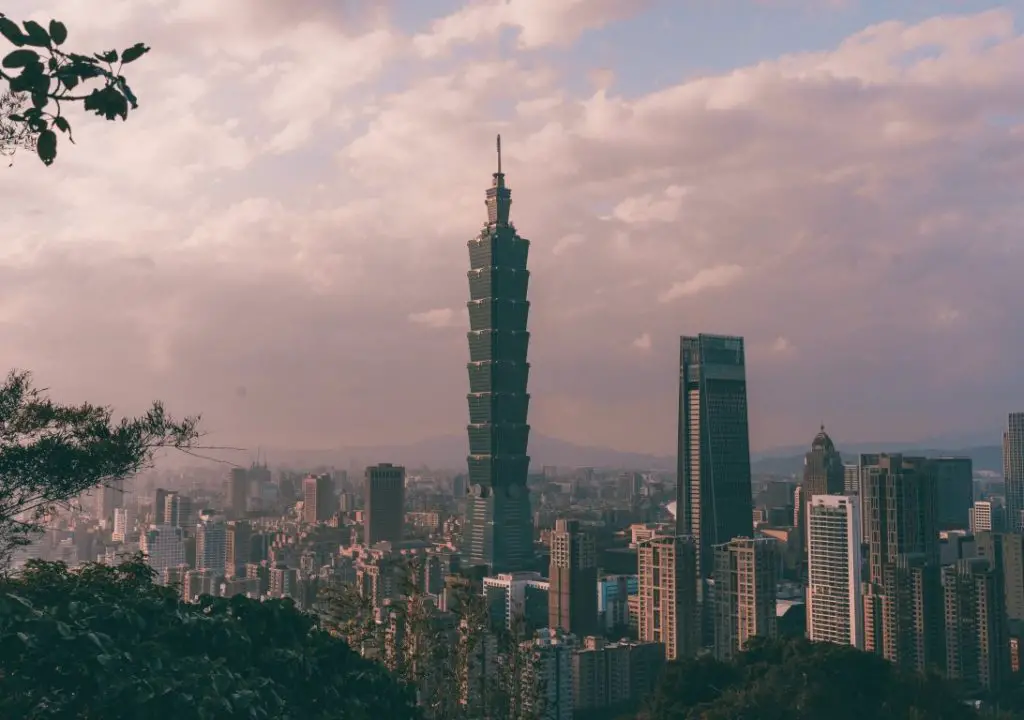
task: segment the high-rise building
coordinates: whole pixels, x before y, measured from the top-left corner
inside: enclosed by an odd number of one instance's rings
[[[1024,535],[1018,533],[980,532],[975,537],[976,556],[987,560],[991,568],[1000,572],[999,579],[1004,597],[1004,605],[1008,619],[1017,622],[1024,622]]]
[[[895,562],[896,557],[902,554],[923,553],[929,560],[938,563],[938,531],[936,525],[936,482],[932,463],[925,458],[904,456],[899,454],[861,454],[861,491],[862,511],[868,512],[866,538],[869,545],[869,582],[880,583],[883,578],[883,564]]]
[[[167,490],[163,488],[155,488],[154,497],[152,518],[154,524],[160,524],[164,523],[166,498],[168,494]]]
[[[532,631],[543,628],[546,624],[549,604],[550,583],[535,572],[521,571],[513,573],[505,573],[483,578],[483,588],[492,627],[516,631]]]
[[[971,531],[975,533],[986,532],[1005,532],[1007,528],[1005,508],[988,500],[980,500],[974,502],[969,514]]]
[[[683,659],[695,656],[701,645],[701,632],[697,590],[698,579],[697,566],[697,546],[694,539],[686,536],[656,536],[638,544],[639,591],[638,595],[639,613],[639,637],[642,641],[663,643],[667,660]]]
[[[553,629],[541,629],[534,639],[523,643],[523,648],[529,651],[528,661],[523,665],[521,679],[522,692],[512,694],[511,717],[539,717],[548,720],[572,720],[574,707],[573,684],[573,651],[577,642],[574,637]]]
[[[807,504],[815,495],[840,495],[844,493],[845,485],[845,471],[841,456],[822,424],[819,432],[812,441],[811,449],[805,455],[800,498],[801,502],[795,503],[795,511],[801,554],[801,577],[806,577],[807,554],[805,541],[807,536],[806,519]]]
[[[112,522],[114,510],[124,506],[124,479],[115,479],[99,485],[94,490],[94,515],[101,521]]]
[[[551,538],[551,546],[549,577],[550,586],[548,627],[565,631],[579,637],[585,637],[598,631],[597,561],[595,540],[592,534],[582,531],[578,521],[559,518]]]
[[[164,514],[161,523],[175,527],[188,527],[192,525],[193,515],[191,498],[178,492],[168,492],[164,499]]]
[[[225,540],[225,577],[233,578],[240,574],[244,574],[245,565],[251,561],[251,527],[247,521],[238,520],[227,522]]]
[[[967,529],[970,523],[970,513],[973,503],[973,465],[970,457],[940,457],[931,460],[935,475],[937,501],[936,520],[938,530]]]
[[[961,561],[942,569],[945,617],[945,673],[947,678],[958,681],[966,692],[997,692],[1010,672],[1009,636],[1003,595],[1000,591],[1000,571],[982,557]]]
[[[510,218],[511,193],[501,169],[500,136],[498,140],[498,169],[486,194],[487,222],[477,236],[468,242],[470,299],[467,305],[469,314],[469,453],[468,460],[469,482],[463,537],[463,554],[469,566],[486,566],[492,574],[529,569],[534,561],[532,516],[527,481],[529,467],[527,414],[530,396],[527,391],[529,334],[527,324],[529,310],[527,261],[530,242],[519,235]]]
[[[847,644],[862,649],[864,644],[861,566],[861,531],[860,504],[857,498],[843,495],[816,495],[807,504],[807,535],[808,575],[806,591],[807,636],[811,641]]]
[[[146,562],[155,570],[161,573],[171,568],[176,568],[185,564],[185,550],[184,546],[185,534],[183,528],[166,525],[155,525],[140,535],[140,550],[146,557]]]
[[[134,530],[134,514],[131,508],[121,507],[113,510],[113,520],[112,541],[117,542],[125,542],[128,536],[132,534]]]
[[[309,475],[302,481],[303,501],[303,522],[310,524],[325,522],[334,514],[334,508],[331,477],[327,474],[321,474],[316,476]]]
[[[772,638],[777,637],[777,620],[776,599],[781,560],[775,540],[770,538],[739,538],[715,546],[714,592],[715,656],[724,661],[745,650],[750,639],[756,636]]]
[[[245,468],[237,467],[231,469],[227,481],[227,485],[228,515],[233,518],[241,518],[245,516],[247,509],[247,503],[249,492],[249,474]]]
[[[844,467],[844,483],[843,494],[848,495],[859,495],[860,487],[860,470],[858,465],[854,464],[846,464]]]
[[[936,488],[934,464],[924,458],[881,454],[860,456],[862,510],[869,514],[863,525],[867,528],[869,576],[864,595],[865,649],[880,654],[904,668],[921,671],[942,665],[942,598],[939,571],[939,541],[936,525]]]
[[[209,570],[219,576],[224,577],[226,562],[226,535],[227,527],[223,516],[211,510],[202,510],[196,528],[196,568],[200,570]]]
[[[1024,412],[1009,413],[1008,425],[1003,438],[1003,459],[1008,529],[1015,532],[1024,532]]]
[[[364,518],[364,544],[370,546],[381,541],[400,542],[403,534],[405,506],[405,468],[386,463],[367,467],[365,473],[364,499],[365,503]]]
[[[713,625],[710,602],[705,602],[706,580],[712,575],[714,565],[713,546],[740,537],[753,536],[752,498],[744,344],[743,338],[701,334],[681,338],[677,465],[676,533],[693,537],[697,550],[698,601],[701,605],[701,638],[704,645],[713,642]]]

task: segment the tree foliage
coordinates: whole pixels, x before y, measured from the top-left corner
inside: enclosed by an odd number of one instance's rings
[[[421,587],[422,567],[414,562],[393,562],[389,567],[397,579],[397,596],[379,612],[359,585],[346,584],[326,588],[320,604],[326,626],[368,656],[376,659],[416,695],[420,709],[427,720],[533,720],[545,717],[543,681],[531,679],[529,669],[537,660],[524,624],[514,622],[512,628],[494,627],[485,597],[478,590],[464,585],[451,593],[448,612],[439,612],[429,594]]]
[[[959,701],[949,685],[936,676],[923,677],[904,673],[877,655],[862,652],[848,646],[809,642],[803,639],[772,641],[758,639],[747,652],[740,654],[731,664],[704,657],[670,663],[640,718],[644,720],[854,720],[973,720],[979,716],[973,709]]]
[[[197,417],[175,422],[158,402],[142,417],[114,421],[110,408],[88,404],[60,405],[48,398],[43,390],[34,387],[28,372],[11,372],[0,386],[0,568],[5,567],[14,549],[28,541],[37,524],[55,505],[66,501],[93,487],[135,474],[151,460],[154,451],[163,447],[187,447],[197,436]]]
[[[0,717],[34,719],[53,718],[179,720],[205,719],[346,720],[413,720],[419,717],[410,695],[381,667],[360,657],[343,641],[318,628],[314,618],[297,610],[289,599],[261,602],[238,596],[229,599],[203,596],[197,604],[184,604],[175,589],[154,585],[152,571],[140,555],[116,567],[91,564],[72,571],[62,564],[33,562],[21,576],[0,582]]]
[[[73,142],[71,124],[64,112],[66,105],[80,103],[84,109],[108,120],[126,119],[130,110],[138,108],[138,101],[122,72],[123,67],[146,54],[150,48],[140,42],[121,51],[114,50],[85,54],[69,51],[63,47],[68,35],[66,25],[53,19],[46,27],[29,19],[20,25],[0,12],[0,33],[13,47],[0,61],[0,79],[6,81],[9,91],[0,102],[0,148],[8,154],[21,147],[33,147],[44,164],[51,165],[57,156],[58,131]]]

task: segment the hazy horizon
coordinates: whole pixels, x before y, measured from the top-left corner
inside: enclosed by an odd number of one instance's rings
[[[321,1],[107,0],[101,12],[81,0],[11,1],[8,16],[65,21],[71,48],[91,51],[146,42],[153,51],[125,69],[141,104],[124,125],[75,115],[75,144],[62,143],[56,165],[47,169],[26,152],[0,178],[9,209],[1,219],[0,314],[4,368],[27,368],[57,399],[96,402],[134,413],[160,398],[174,414],[202,414],[210,445],[325,448],[414,443],[433,436],[465,433],[467,243],[487,217],[482,200],[495,168],[494,136],[501,132],[514,221],[531,245],[530,423],[537,433],[582,445],[667,456],[675,453],[679,335],[707,332],[745,336],[752,444],[754,450],[809,443],[822,421],[839,444],[987,433],[1024,405],[1020,369],[1024,324],[1014,319],[1024,303],[1021,195],[1024,178],[1023,2],[936,1],[908,7],[880,0],[733,0],[713,4],[657,0],[526,0],[479,2],[388,0],[361,14]]]

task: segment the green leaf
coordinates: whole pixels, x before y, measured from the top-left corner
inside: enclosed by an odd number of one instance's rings
[[[18,47],[24,46],[26,42],[26,38],[17,24],[8,18],[4,17],[0,19],[0,32],[9,42]]]
[[[14,68],[25,67],[35,62],[39,62],[39,56],[35,51],[26,49],[18,49],[9,53],[3,58],[2,63],[3,67],[10,68]]]
[[[37,22],[31,20],[23,21],[23,25],[28,35],[27,44],[39,47],[49,47],[51,43],[50,37],[47,31]]]
[[[39,133],[36,143],[38,156],[46,166],[51,166],[56,157],[57,151],[57,135],[51,130],[47,129]],[[89,637],[102,649],[102,646],[92,632]]]
[[[94,57],[104,62],[111,63],[118,61],[118,54],[116,50],[111,50],[100,53],[96,53]]]
[[[57,116],[54,120],[54,124],[60,131],[70,135],[70,123],[65,117],[61,116]]]
[[[63,23],[56,20],[51,20],[49,24],[49,33],[53,41],[53,44],[57,46],[63,44],[67,37],[67,28]]]
[[[121,55],[121,60],[122,64],[127,64],[136,60],[145,54],[148,53],[151,48],[142,43],[136,43],[136,44],[124,50]]]

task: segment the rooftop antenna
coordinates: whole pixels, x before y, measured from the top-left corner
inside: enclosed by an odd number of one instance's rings
[[[501,156],[501,137],[498,133],[496,141],[497,152],[498,166],[497,172],[499,175],[502,174]]]

